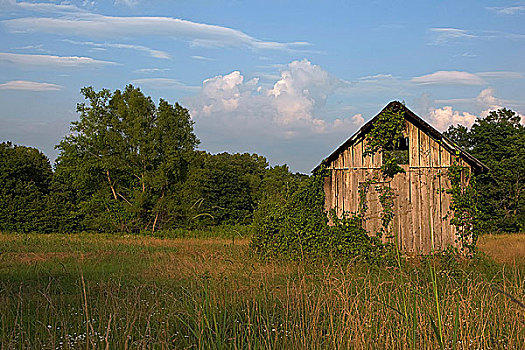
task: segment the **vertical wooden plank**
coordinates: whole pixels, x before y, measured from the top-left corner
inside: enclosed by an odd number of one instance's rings
[[[431,211],[432,215],[432,219],[434,234],[434,239],[435,247],[438,251],[443,249],[442,229],[441,211],[440,190],[440,179],[441,169],[437,168],[433,168],[431,173],[432,179],[431,185],[432,207]]]
[[[411,229],[412,239],[412,247],[414,252],[419,253],[421,252],[421,218],[420,214],[421,210],[420,199],[420,183],[419,168],[410,170],[410,187],[412,209],[411,211],[412,225]]]
[[[443,249],[450,245],[454,246],[455,236],[455,230],[450,224],[451,215],[450,208],[450,194],[446,193],[446,190],[450,188],[450,181],[447,175],[447,169],[443,169],[441,180],[441,204],[442,226],[442,233]]]
[[[402,241],[404,245],[405,249],[409,250],[409,238],[412,234],[411,227],[410,203],[409,190],[410,185],[409,176],[409,165],[401,165],[406,172],[403,174],[397,174],[400,178],[400,195],[402,206],[402,211],[400,227],[400,231],[402,235]]]
[[[374,154],[372,158],[372,168],[377,169],[381,167],[382,165],[382,153],[380,152],[378,152]]]
[[[359,168],[363,167],[362,166],[362,162],[363,146],[362,141],[360,141],[354,145],[354,167]]]
[[[394,192],[394,216],[392,228],[394,232],[393,232],[397,237],[398,248],[402,251],[406,251],[407,247],[404,241],[405,233],[403,226],[403,222],[406,221],[406,192],[404,186],[406,182],[405,178],[405,174],[400,173],[394,176],[391,183],[391,187]]]
[[[438,142],[432,138],[429,138],[430,142],[430,166],[437,168],[441,166],[439,150],[440,146]]]
[[[331,176],[328,176],[324,177],[324,183],[325,201],[325,210],[328,211],[331,209],[332,186],[331,181],[332,181],[332,177]]]
[[[441,166],[446,167],[450,166],[451,164],[451,155],[449,151],[445,149],[446,148],[441,145],[440,144],[441,162]]]
[[[347,148],[347,150],[345,150],[345,155],[346,159],[345,162],[345,166],[346,168],[350,168],[352,167],[352,163],[351,148]]]
[[[423,167],[429,167],[430,165],[430,139],[428,135],[423,131],[419,129],[419,142],[420,162],[420,166]]]
[[[408,124],[409,144],[409,163],[410,167],[419,167],[419,129],[411,123],[406,123]]]
[[[336,205],[337,201],[336,194],[337,189],[336,178],[336,171],[334,168],[331,172],[331,177],[332,193],[330,210],[336,210]]]
[[[363,167],[369,169],[372,167],[372,156],[370,155],[364,156],[364,154],[363,152],[363,166]],[[363,151],[364,153],[365,151],[366,151],[367,141],[365,138],[362,143]]]
[[[427,172],[428,168],[422,168],[419,170],[420,178],[420,187],[419,196],[420,208],[419,212],[420,220],[420,226],[421,228],[419,238],[420,236],[420,252],[425,254],[429,253],[430,249],[430,234],[429,219],[428,196],[428,187]],[[424,152],[420,152],[421,158],[424,158],[423,153]]]

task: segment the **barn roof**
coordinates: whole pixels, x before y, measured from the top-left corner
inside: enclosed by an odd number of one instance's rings
[[[425,121],[410,110],[403,104],[398,101],[392,101],[380,112],[376,116],[366,123],[351,137],[342,144],[332,153],[321,162],[314,170],[314,171],[321,165],[330,163],[337,158],[340,153],[341,153],[358,140],[360,140],[365,134],[369,132],[381,113],[389,109],[396,111],[400,109],[404,110],[404,115],[405,119],[415,125],[420,129],[432,136],[435,140],[440,141],[444,148],[450,152],[456,154],[456,150],[462,159],[463,159],[477,171],[482,172],[487,171],[488,167],[469,153],[463,150],[451,140],[445,136]]]

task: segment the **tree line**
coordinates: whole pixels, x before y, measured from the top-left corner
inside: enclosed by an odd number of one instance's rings
[[[60,152],[53,169],[48,158],[37,149],[4,142],[0,146],[0,230],[22,232],[34,231],[41,232],[63,231],[130,232],[151,231],[225,224],[247,224],[251,222],[254,210],[264,197],[280,191],[293,183],[301,181],[305,175],[291,173],[286,165],[270,167],[266,158],[255,154],[210,154],[196,149],[199,142],[195,134],[189,112],[177,103],[171,104],[161,99],[158,106],[138,89],[130,85],[121,91],[95,90],[89,87],[81,90],[87,102],[78,104],[79,120],[72,123],[71,131],[56,147]]]
[[[0,144],[0,231],[27,232],[74,232],[85,231],[108,232],[152,232],[177,228],[195,228],[212,225],[249,224],[254,220],[269,227],[278,222],[269,221],[271,208],[282,208],[275,217],[285,215],[299,217],[297,210],[285,209],[293,198],[293,207],[317,211],[310,205],[322,205],[322,199],[300,205],[301,200],[307,201],[308,184],[314,182],[310,176],[291,173],[286,165],[271,167],[265,157],[254,154],[211,154],[197,149],[198,142],[188,110],[177,103],[171,104],[161,99],[157,105],[137,88],[130,85],[121,91],[95,90],[91,86],[80,90],[87,102],[78,104],[79,120],[71,124],[71,132],[56,146],[60,153],[53,166],[45,155],[37,149],[5,142]],[[525,232],[525,129],[516,113],[503,108],[478,119],[470,129],[463,126],[451,126],[444,134],[488,166],[490,171],[476,176],[475,182],[478,198],[478,221],[483,232]]]

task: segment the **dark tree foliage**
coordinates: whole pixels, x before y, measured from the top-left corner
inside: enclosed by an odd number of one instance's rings
[[[512,232],[525,231],[525,128],[520,122],[520,116],[510,110],[504,108],[497,111],[491,111],[487,117],[477,119],[470,130],[463,126],[451,126],[445,134],[455,142],[489,167],[491,171],[476,176],[476,184],[479,200],[480,219],[483,231],[488,232]]]
[[[222,153],[213,155],[205,152],[199,152],[190,166],[189,176],[185,184],[185,198],[190,205],[190,211],[187,216],[191,221],[189,225],[245,224],[251,223],[253,214],[262,198],[282,189],[295,177],[300,176],[291,174],[286,166],[269,167],[266,158],[255,154],[236,154]]]
[[[50,192],[52,183],[52,171],[49,160],[45,155],[35,148],[15,145],[9,142],[0,143],[0,230],[7,231],[27,232],[31,231],[48,232],[57,229],[56,213],[53,196]]]
[[[78,104],[77,110],[80,114],[80,120],[72,124],[71,132],[57,147],[60,151],[56,167],[57,182],[65,186],[68,198],[76,207],[78,221],[84,229],[106,231],[126,231],[153,230],[167,225],[172,217],[177,216],[178,207],[169,202],[171,198],[180,196],[180,184],[186,180],[188,169],[198,141],[193,132],[193,123],[187,110],[176,103],[172,105],[161,99],[158,107],[138,89],[130,85],[122,91],[118,90],[113,93],[107,90],[96,91],[90,87],[80,90],[89,103]]]

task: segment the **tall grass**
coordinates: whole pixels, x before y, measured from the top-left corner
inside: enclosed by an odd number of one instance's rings
[[[337,349],[344,348],[373,349],[454,349],[522,349],[525,336],[525,310],[507,295],[521,301],[525,299],[524,267],[520,265],[498,265],[489,261],[417,260],[396,268],[380,269],[362,265],[340,266],[318,263],[263,262],[252,256],[245,240],[197,239],[164,240],[129,237],[116,240],[100,235],[72,236],[49,235],[44,243],[36,234],[27,237],[0,235],[0,344],[2,349],[99,349],[193,348],[200,349]],[[432,322],[442,331],[437,338]],[[508,294],[495,292],[494,287]]]

